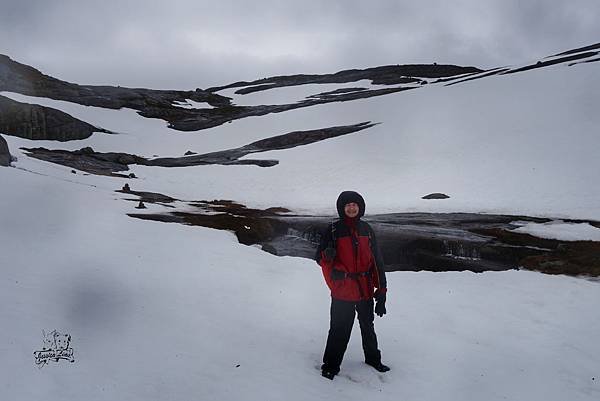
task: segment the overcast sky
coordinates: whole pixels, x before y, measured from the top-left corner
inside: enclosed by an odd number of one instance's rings
[[[568,49],[600,42],[600,0],[573,0],[560,2],[531,0],[472,0],[380,1],[338,0],[308,1],[184,0],[180,1],[136,0],[104,1],[74,0],[0,0],[0,52],[58,78],[83,84],[112,84],[157,88],[190,89],[283,74],[302,73],[326,73],[346,69],[391,64],[420,63],[449,63],[487,68],[529,61]]]

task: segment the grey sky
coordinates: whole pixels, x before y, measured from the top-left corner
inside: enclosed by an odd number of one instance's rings
[[[392,1],[270,1],[192,0],[178,1],[130,0],[107,2],[83,0],[0,0],[0,51],[18,61],[35,66],[47,74],[78,83],[185,89],[223,84],[238,80],[250,80],[277,74],[334,72],[343,69],[392,64],[437,62],[490,67],[529,61],[560,51],[600,42],[600,2],[596,0],[573,0],[566,2],[527,0]]]

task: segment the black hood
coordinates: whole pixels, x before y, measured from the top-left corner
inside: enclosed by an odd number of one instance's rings
[[[342,220],[345,216],[344,208],[346,204],[351,203],[357,203],[359,206],[359,212],[356,218],[359,218],[363,216],[365,212],[365,202],[362,196],[358,193],[354,191],[343,191],[339,196],[336,203],[338,214]]]

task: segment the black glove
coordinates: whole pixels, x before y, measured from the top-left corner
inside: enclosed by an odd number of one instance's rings
[[[376,301],[375,310],[375,314],[376,314],[380,317],[381,317],[386,314],[386,309],[385,305],[386,299],[386,292],[384,291],[380,291],[379,289],[375,291],[374,297]]]
[[[327,262],[331,262],[335,259],[336,253],[336,249],[332,247],[327,247],[324,251],[324,258]]]
[[[345,279],[346,275],[346,273],[342,271],[336,269],[332,269],[331,275],[331,279],[334,281],[341,280]]]

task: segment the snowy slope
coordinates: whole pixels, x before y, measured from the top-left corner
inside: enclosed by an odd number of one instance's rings
[[[121,194],[112,193],[114,178],[66,175],[46,163],[29,160],[19,163],[46,176],[19,169],[0,168],[0,181],[10,189],[0,199],[2,225],[0,262],[4,279],[0,281],[1,321],[6,322],[0,336],[3,359],[0,369],[3,397],[12,400],[217,399],[222,400],[305,399],[324,400],[404,399],[419,400],[596,400],[600,395],[600,348],[597,343],[600,321],[596,308],[600,300],[600,282],[520,271],[489,273],[389,273],[389,314],[376,322],[380,345],[392,371],[381,375],[362,363],[360,337],[355,329],[340,376],[331,382],[320,377],[318,369],[328,326],[328,294],[316,263],[306,259],[272,256],[253,247],[242,246],[227,232],[131,219],[124,216],[134,205],[121,200]],[[52,362],[40,369],[34,365],[33,351],[42,349],[42,330],[71,334],[75,362]]]
[[[8,137],[10,147],[27,146],[74,149],[89,145],[99,151],[122,151],[147,156],[182,156],[187,150],[202,153],[238,147],[260,139],[289,132],[369,121],[382,123],[365,131],[293,149],[255,154],[251,158],[277,158],[281,164],[270,168],[247,166],[203,166],[173,169],[133,166],[133,172],[143,179],[135,183],[137,189],[161,192],[182,199],[228,198],[259,207],[284,206],[302,213],[330,213],[332,201],[341,190],[352,188],[364,193],[370,213],[408,211],[455,211],[523,214],[564,218],[583,218],[600,220],[600,187],[594,184],[600,174],[600,160],[595,153],[598,146],[597,128],[600,124],[600,117],[593,105],[600,103],[600,95],[594,83],[600,82],[600,72],[594,62],[570,67],[563,64],[509,75],[487,77],[453,86],[431,85],[405,92],[349,102],[324,104],[283,113],[247,118],[200,132],[174,132],[163,121],[144,119],[131,110],[107,110],[4,93],[14,99],[56,107],[88,122],[123,133],[119,135],[94,134],[90,139],[63,144],[34,142]],[[264,102],[277,103],[284,92],[287,99],[301,99],[310,92],[301,86],[275,89],[248,95],[236,95],[235,101],[246,96],[260,96]],[[420,198],[431,192],[445,192],[452,197],[442,201],[428,201]],[[582,106],[581,98],[592,99]]]
[[[600,189],[595,184],[599,171],[596,100],[585,108],[575,107],[583,95],[599,100],[597,67],[590,65],[558,66],[507,76],[491,77],[448,87],[429,85],[416,90],[352,102],[334,103],[242,120],[200,132],[174,132],[162,121],[144,119],[131,110],[107,110],[10,94],[16,100],[49,105],[120,134],[96,134],[85,140],[69,142],[31,141],[3,135],[19,159],[14,168],[0,168],[0,269],[0,319],[4,324],[0,334],[0,383],[4,399],[17,400],[213,399],[220,400],[492,400],[588,401],[600,399],[600,314],[600,281],[519,271],[472,273],[393,272],[388,274],[388,315],[375,322],[381,348],[392,371],[382,375],[363,364],[357,326],[339,375],[332,383],[320,377],[318,370],[328,327],[329,295],[316,263],[305,259],[273,256],[256,248],[243,246],[228,232],[127,218],[136,205],[116,190],[128,181],[133,189],[159,192],[185,200],[228,198],[258,207],[285,206],[301,212],[333,214],[333,203],[340,190],[353,188],[365,194],[368,212],[433,211],[497,212],[600,220]],[[232,166],[201,166],[184,168],[132,167],[139,179],[131,180],[71,173],[69,168],[29,158],[17,149],[21,146],[130,152],[145,156],[179,156],[188,150],[201,153],[235,147],[285,132],[357,123],[365,120],[382,123],[362,132],[293,149],[252,155],[281,160],[276,167]],[[42,330],[71,334],[75,363],[53,361],[39,370],[32,354],[43,346]],[[302,99],[307,88],[280,88],[278,99]],[[521,231],[557,236],[557,227],[527,225]],[[452,195],[447,201],[424,201],[419,197],[437,191]],[[251,103],[268,98],[268,92],[249,98]],[[595,239],[597,229],[590,226],[586,234]],[[149,205],[149,211],[164,211],[159,205]]]

